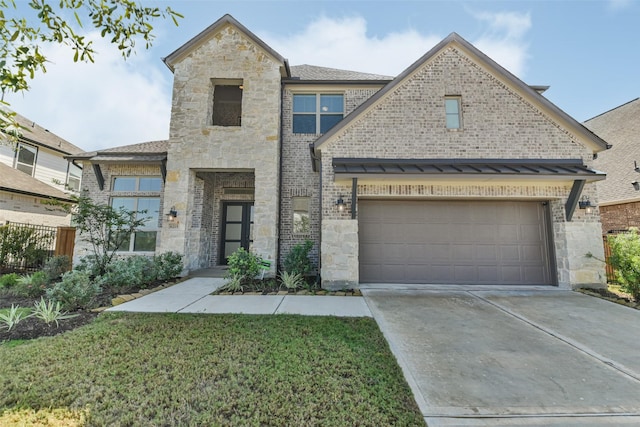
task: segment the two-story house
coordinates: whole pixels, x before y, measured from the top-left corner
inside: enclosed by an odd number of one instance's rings
[[[224,265],[229,254],[243,246],[272,261],[273,274],[292,246],[311,238],[324,287],[333,288],[369,283],[516,284],[555,285],[565,288],[604,285],[603,265],[585,254],[603,254],[595,183],[605,176],[592,168],[594,154],[605,149],[607,144],[541,95],[545,87],[528,86],[454,32],[395,78],[307,65],[289,66],[287,60],[227,14],[163,60],[175,75],[169,140],[125,146],[76,156],[84,165],[83,185],[97,201],[154,213],[144,229],[132,236],[127,253],[182,252],[189,270]]]
[[[65,158],[65,156],[81,153],[83,150],[17,113],[15,119],[23,129],[17,143],[0,143],[0,224],[12,222],[51,226],[70,226],[71,216],[62,209],[53,207],[48,203],[51,199],[68,202],[72,193],[80,189],[82,171],[80,166]]]

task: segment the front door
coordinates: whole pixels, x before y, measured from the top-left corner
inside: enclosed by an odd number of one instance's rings
[[[221,253],[220,265],[227,265],[227,257],[241,247],[249,251],[250,244],[253,240],[253,225],[254,209],[253,202],[223,202]]]

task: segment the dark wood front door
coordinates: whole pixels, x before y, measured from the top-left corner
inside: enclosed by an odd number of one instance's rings
[[[248,250],[253,239],[253,223],[254,209],[253,202],[223,202],[222,230],[221,251],[220,264],[227,265],[227,257],[241,247]]]

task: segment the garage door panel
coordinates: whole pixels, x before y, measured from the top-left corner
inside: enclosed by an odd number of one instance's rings
[[[443,201],[375,201],[360,200],[359,205],[360,261],[360,277],[362,282],[417,283],[520,284],[551,284],[545,210],[540,203],[525,202]]]

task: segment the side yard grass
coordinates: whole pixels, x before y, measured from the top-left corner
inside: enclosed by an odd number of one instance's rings
[[[56,337],[42,338],[16,346],[0,345],[0,425],[112,425],[137,425],[302,426],[314,425],[331,426],[425,426],[424,421],[398,366],[374,320],[367,318],[312,317],[288,315],[268,316],[228,315],[142,314],[102,314],[94,323]]]

